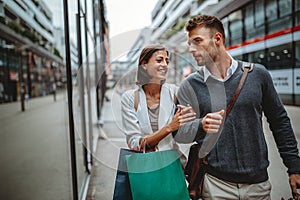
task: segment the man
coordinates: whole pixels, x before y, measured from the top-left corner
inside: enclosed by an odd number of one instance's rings
[[[269,165],[267,148],[262,125],[262,112],[266,116],[284,164],[288,169],[289,178],[292,192],[294,198],[300,198],[297,190],[300,186],[300,158],[294,133],[287,113],[276,92],[271,78],[265,67],[259,64],[255,64],[253,69],[249,73],[242,89],[230,113],[226,117],[224,112],[238,85],[243,73],[241,61],[234,60],[227,52],[225,48],[225,36],[223,24],[217,17],[206,15],[201,15],[193,18],[188,21],[185,28],[188,33],[189,50],[200,67],[198,71],[192,74],[183,81],[178,92],[179,103],[183,105],[190,104],[197,114],[197,119],[181,127],[174,135],[177,142],[188,143],[195,141],[202,144],[201,148],[200,157],[207,156],[208,164],[203,186],[203,199],[270,199],[271,187],[268,177],[267,169]]]

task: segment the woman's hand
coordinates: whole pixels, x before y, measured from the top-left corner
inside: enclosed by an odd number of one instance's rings
[[[187,123],[196,119],[196,114],[191,106],[188,104],[187,106],[181,105],[177,105],[178,109],[173,118],[173,119],[170,124],[168,124],[169,131],[172,132],[177,130],[182,126]]]
[[[179,129],[180,127],[188,122],[193,121],[195,118],[196,120],[196,114],[193,109],[190,105],[185,106],[181,105],[178,105],[178,109],[173,118],[171,122],[167,125],[160,129],[154,133],[150,135],[145,136],[144,138],[147,142],[150,147],[154,147],[164,138],[169,134]]]
[[[297,190],[298,189],[300,189],[300,174],[290,174],[289,177],[290,186],[292,191],[293,199],[297,199],[296,200],[300,199],[300,195]]]
[[[182,105],[178,104],[177,107],[178,105],[178,110],[182,111],[181,112],[180,117],[179,115],[180,121],[179,119],[180,123],[180,127],[181,126],[187,123],[188,122],[192,121],[196,119],[196,114],[192,107],[188,104],[187,105],[187,106]]]

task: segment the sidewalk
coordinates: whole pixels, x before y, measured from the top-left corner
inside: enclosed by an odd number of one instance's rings
[[[94,165],[92,171],[87,197],[88,200],[111,200],[113,196],[114,186],[119,153],[119,149],[122,147],[127,147],[124,135],[121,129],[121,119],[120,96],[111,90],[107,92],[107,96],[110,98],[110,102],[105,102],[103,107],[102,114],[104,122],[97,145],[96,151],[94,154]],[[267,124],[264,122],[265,134],[269,149],[269,153],[270,165],[269,169],[270,179],[272,186],[272,199],[276,200],[282,197],[286,199],[290,198],[291,196],[286,169],[283,165],[274,142],[274,140]],[[300,141],[300,125],[298,122],[300,118],[300,107],[286,106],[288,112],[292,122],[298,141]],[[187,153],[188,146],[182,144],[185,153]]]
[[[30,99],[25,102],[25,112],[21,112],[21,103],[17,102],[9,103],[0,105],[0,131],[1,135],[0,146],[0,161],[1,165],[0,176],[0,199],[11,200],[59,200],[57,199],[67,200],[72,199],[72,187],[69,146],[68,113],[66,99],[66,92],[59,92],[55,103],[52,95]]]
[[[100,130],[99,139],[97,143],[96,151],[93,155],[94,160],[89,187],[87,194],[87,200],[110,200],[113,198],[114,184],[116,174],[119,152],[120,147],[127,147],[125,140],[125,137],[121,130],[120,101],[120,96],[109,89],[106,94],[110,100],[109,102],[105,101],[102,110],[102,118],[104,122],[103,126]]]

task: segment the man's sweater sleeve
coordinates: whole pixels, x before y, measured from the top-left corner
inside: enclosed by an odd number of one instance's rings
[[[173,133],[174,140],[180,143],[191,143],[201,135],[205,135],[205,133],[203,129],[202,128],[202,118],[200,118],[200,114],[199,105],[196,94],[195,94],[194,90],[186,78],[181,84],[177,94],[178,102],[182,105],[187,106],[188,104],[192,106],[192,107],[196,113],[196,119],[193,121],[186,124],[181,127],[177,131]]]
[[[262,72],[264,80],[263,89],[263,110],[269,124],[269,126],[273,134],[279,153],[283,160],[284,165],[288,168],[288,174],[300,173],[300,163],[299,152],[297,146],[297,141],[291,125],[291,123],[286,111],[277,93],[273,84],[271,76],[267,70],[263,69]]]

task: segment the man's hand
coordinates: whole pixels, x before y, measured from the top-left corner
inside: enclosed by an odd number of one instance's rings
[[[297,188],[300,188],[300,174],[291,174],[290,176],[289,174],[289,178],[290,186],[292,191],[293,199],[298,200],[300,200],[300,195],[297,191]]]
[[[209,113],[203,118],[202,122],[202,126],[205,132],[210,133],[218,133],[220,129],[223,122],[223,119],[225,111],[224,110],[220,110],[222,111],[211,113]]]

